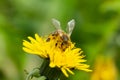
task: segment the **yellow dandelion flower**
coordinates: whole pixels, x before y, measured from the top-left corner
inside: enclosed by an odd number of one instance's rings
[[[25,40],[23,41],[23,45],[26,47],[23,47],[23,50],[29,53],[34,54],[40,55],[41,57],[45,58],[49,57],[48,56],[46,52],[48,50],[47,47],[48,47],[46,42],[44,38],[39,37],[38,34],[35,34],[35,39],[31,38],[33,37],[29,37],[27,38],[31,41],[29,42]]]
[[[111,57],[107,56],[108,57],[103,56],[99,56],[99,59],[96,59],[96,61],[93,73],[91,77],[91,80],[117,80],[117,72],[116,67],[114,61]]]
[[[42,57],[43,58],[48,58],[50,61],[49,66],[52,68],[56,68],[54,67],[60,68],[60,69],[67,78],[69,76],[68,73],[68,72],[72,74],[75,74],[72,72],[72,68],[73,69],[83,70],[88,72],[92,70],[88,69],[89,67],[89,65],[82,63],[87,61],[83,59],[85,57],[82,54],[81,48],[76,48],[74,43],[71,42],[70,37],[71,32],[73,29],[74,28],[70,28],[72,24],[72,26],[74,26],[73,24],[74,20],[70,21],[72,22],[69,22],[69,34],[66,33],[60,29],[59,29],[53,33],[48,36],[48,38],[41,37],[37,34],[35,34],[35,39],[31,37],[29,37],[27,38],[31,41],[28,41],[24,40],[23,43],[23,50],[29,53],[38,55]],[[58,21],[57,23],[55,19],[54,22],[54,24],[58,26],[59,26]]]

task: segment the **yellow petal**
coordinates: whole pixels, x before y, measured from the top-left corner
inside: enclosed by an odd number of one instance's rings
[[[61,70],[66,77],[70,77],[69,76],[66,71],[65,68],[62,67]]]
[[[74,73],[68,68],[65,69],[70,73],[74,75]]]
[[[55,68],[55,64],[52,62],[48,65],[53,68],[54,66]]]
[[[38,42],[43,42],[44,40],[37,34],[35,34],[35,37]]]
[[[25,47],[23,47],[23,50],[26,52],[30,53],[34,53],[34,51],[32,51],[32,50]]]
[[[23,44],[25,47],[29,47],[30,48],[34,46],[29,42],[25,40],[24,39]]]

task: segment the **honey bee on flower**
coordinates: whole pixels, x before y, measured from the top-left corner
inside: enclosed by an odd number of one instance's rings
[[[64,50],[70,46],[71,44],[70,36],[73,30],[75,25],[75,21],[73,20],[72,20],[68,23],[67,32],[67,33],[62,30],[60,26],[60,22],[55,19],[52,19],[53,25],[55,26],[56,30],[55,32],[49,35],[47,40],[45,41],[49,42],[50,40],[54,40],[54,39],[58,41],[56,42],[55,46],[60,48],[60,49],[64,51]]]
[[[27,38],[31,41],[30,42],[25,40],[23,42],[23,47],[24,45],[23,49],[24,51],[29,53],[38,55],[43,58],[47,59],[49,63],[48,63],[50,68],[57,68],[67,77],[69,77],[68,73],[74,74],[72,70],[74,69],[83,70],[88,72],[92,71],[89,69],[89,65],[83,63],[87,61],[83,59],[84,57],[84,55],[82,55],[83,50],[82,52],[81,48],[76,48],[74,43],[71,41],[70,37],[74,28],[75,24],[75,21],[73,20],[69,21],[68,24],[67,28],[67,32],[65,32],[61,29],[60,22],[58,20],[54,19],[52,20],[54,27],[55,25],[56,31],[50,34],[49,34],[47,38],[43,37],[41,37],[37,34],[35,34],[35,39],[31,37],[29,37]],[[46,76],[49,78],[49,80],[53,80],[54,79],[50,79],[51,77],[49,77],[49,73],[48,72],[47,76],[45,72],[44,74],[44,70],[46,69],[42,69],[40,74],[42,74]],[[57,72],[56,73],[57,75]]]

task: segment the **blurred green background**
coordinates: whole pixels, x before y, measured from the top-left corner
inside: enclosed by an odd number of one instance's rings
[[[42,36],[43,35],[47,35],[55,30],[55,29],[51,23],[51,19],[54,18],[58,19],[61,23],[63,29],[65,30],[66,28],[67,22],[71,20],[71,19],[75,19],[76,23],[75,29],[74,30],[71,36],[72,41],[76,43],[76,46],[82,48],[83,51],[86,56],[87,62],[87,64],[91,65],[91,69],[95,70],[94,69],[94,63],[97,57],[99,60],[99,55],[107,56],[111,56],[113,59],[117,72],[117,80],[120,80],[120,58],[119,60],[120,54],[120,0],[0,0],[0,80],[25,80],[26,75],[24,71],[24,70],[31,71],[34,67],[39,67],[41,63],[41,59],[38,56],[34,55],[26,54],[22,49],[22,41],[28,37],[26,36],[33,36],[34,38],[34,34],[37,33]],[[92,73],[88,73],[83,71],[75,71],[75,75],[69,77],[69,80],[91,80],[91,77]]]

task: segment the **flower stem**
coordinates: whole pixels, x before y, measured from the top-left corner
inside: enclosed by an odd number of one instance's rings
[[[60,70],[60,69],[57,68],[51,68],[49,67],[49,60],[46,59],[43,62],[42,66],[40,67],[40,75],[43,76],[47,77],[47,80],[59,80],[60,79],[60,80],[65,80],[66,77],[64,76]],[[61,78],[61,77],[63,77]],[[62,78],[64,78],[62,79]]]

